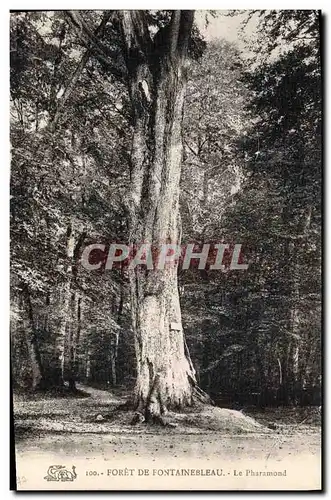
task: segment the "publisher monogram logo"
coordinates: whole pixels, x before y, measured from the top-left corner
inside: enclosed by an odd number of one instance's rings
[[[63,481],[61,482],[68,481],[74,481],[77,477],[76,471],[75,470],[75,466],[72,466],[72,470],[69,469],[62,465],[51,465],[48,469],[47,474],[44,478],[45,480],[50,481],[58,481],[56,482]]]

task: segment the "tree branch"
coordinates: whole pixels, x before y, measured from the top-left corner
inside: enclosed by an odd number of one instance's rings
[[[178,52],[180,56],[185,56],[188,49],[188,45],[192,29],[194,18],[194,10],[182,10],[181,12],[180,25],[180,29],[178,39]]]
[[[72,26],[79,38],[81,43],[90,50],[95,53],[99,60],[104,63],[115,77],[122,79],[125,75],[123,68],[115,63],[114,58],[118,57],[117,52],[110,50],[110,48],[101,43],[97,36],[97,33],[93,33],[78,11],[67,11],[66,13],[68,22]],[[109,16],[105,23],[106,24],[110,18],[114,15],[114,11],[109,12],[104,14]]]
[[[169,36],[169,53],[171,58],[178,56],[183,56],[187,53],[188,45],[189,40],[192,28],[194,17],[194,11],[182,10],[173,11],[170,23]]]
[[[126,61],[129,72],[138,63],[140,58],[144,59],[144,63],[148,63],[150,58],[152,46],[152,41],[150,35],[145,11],[139,10],[132,10],[128,11],[120,11],[123,41],[126,53]]]
[[[59,102],[53,119],[50,125],[51,128],[55,128],[59,119],[61,113],[67,101],[71,95],[75,88],[75,86],[90,57],[92,52],[91,48],[89,46],[81,58],[75,70],[72,75],[68,84]],[[103,16],[102,20],[100,24],[96,29],[93,36],[95,37],[103,31],[112,14],[111,12],[106,11]]]
[[[181,11],[179,10],[175,10],[177,11],[173,11],[170,24],[169,39],[169,52],[171,57],[172,57],[176,56],[177,52],[178,41],[181,19]]]

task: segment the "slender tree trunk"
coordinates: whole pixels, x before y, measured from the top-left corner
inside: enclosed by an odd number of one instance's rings
[[[110,358],[111,372],[112,386],[116,386],[117,383],[116,366],[118,349],[119,333],[114,333],[112,338],[112,342],[110,348]]]
[[[292,288],[291,299],[292,305],[290,310],[289,325],[289,331],[291,331],[293,335],[288,347],[289,389],[290,395],[294,404],[298,403],[300,398],[300,394],[302,390],[302,382],[300,379],[300,373],[299,366],[301,341],[302,343],[300,324],[300,297],[301,269],[300,253],[295,254],[296,247],[291,243],[289,246],[290,262],[292,262]],[[303,227],[298,229],[301,233],[301,238],[304,240],[309,237],[309,230],[311,225],[312,213],[312,206],[307,206]]]
[[[75,238],[72,221],[67,228],[66,253],[67,260],[66,275],[66,279],[62,291],[61,319],[57,341],[57,352],[58,358],[56,370],[57,379],[56,384],[60,386],[64,384],[65,376],[65,367],[66,351],[69,347],[69,328],[70,310],[71,288],[73,265],[73,261],[75,245]]]
[[[85,357],[86,361],[85,372],[85,377],[87,384],[90,380],[91,376],[91,353],[89,348],[87,348]]]
[[[78,354],[80,350],[81,339],[82,323],[82,297],[80,296],[78,297],[77,306],[77,326],[75,342],[73,357],[73,360],[74,374],[75,379],[76,381],[79,373],[79,363]]]
[[[160,46],[150,40],[147,24],[142,11],[123,11],[122,28],[127,50],[128,84],[134,116],[134,129],[131,158],[132,167],[131,178],[131,189],[128,205],[130,216],[130,239],[132,244],[150,243],[157,246],[165,243],[180,244],[179,188],[182,156],[182,136],[181,132],[184,97],[186,85],[186,63],[187,47],[193,20],[193,11],[174,11]],[[134,269],[130,274],[131,306],[132,310],[137,362],[137,378],[135,392],[135,401],[138,408],[145,412],[146,419],[157,418],[169,408],[179,408],[192,403],[194,386],[196,386],[195,373],[185,348],[177,281],[177,265],[161,270]],[[145,55],[139,58],[137,53]]]
[[[31,389],[35,390],[42,386],[44,381],[44,374],[41,359],[38,343],[36,336],[35,325],[32,305],[30,295],[27,287],[23,284],[23,299],[26,306],[27,317],[28,319],[28,324],[26,328],[24,328],[26,341],[30,360],[30,365],[32,378],[31,383]]]
[[[69,381],[69,387],[72,391],[76,391],[76,354],[78,339],[78,331],[80,328],[80,308],[79,303],[80,299],[77,299],[75,292],[72,292],[71,303],[71,320],[69,324],[69,334],[68,339],[69,343],[68,348],[67,373],[68,383]]]
[[[77,278],[77,269],[79,252],[86,236],[85,232],[81,233],[77,238],[77,231],[75,232],[73,219],[67,226],[66,247],[66,256],[67,260],[66,275],[66,279],[62,289],[62,295],[61,299],[62,303],[60,325],[56,348],[58,357],[57,362],[57,379],[56,383],[61,386],[68,377],[66,374],[66,362],[69,363],[69,380],[71,376],[74,363],[73,358],[77,343],[77,336],[72,329],[72,324],[76,315],[74,311],[76,302],[75,286]]]

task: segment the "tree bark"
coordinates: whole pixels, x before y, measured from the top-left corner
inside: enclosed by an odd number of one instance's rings
[[[91,352],[89,348],[87,346],[85,357],[86,362],[85,369],[85,379],[86,383],[90,382],[91,374]]]
[[[75,227],[75,222],[73,218],[67,226],[66,243],[66,278],[62,290],[61,303],[62,301],[60,324],[56,345],[56,354],[57,358],[55,371],[56,375],[55,385],[64,386],[64,381],[70,379],[72,374],[72,368],[74,364],[73,357],[76,350],[78,336],[74,333],[72,324],[76,318],[75,309],[76,300],[75,291],[77,277],[79,254],[80,249],[86,236],[86,232],[82,232],[78,237]],[[66,370],[66,364],[68,364],[69,370]]]
[[[116,386],[117,382],[116,367],[118,350],[119,332],[115,332],[117,333],[113,333],[112,338],[110,349],[110,357],[111,373],[112,387]]]
[[[187,47],[193,21],[193,11],[173,11],[169,25],[162,29],[162,35],[151,40],[143,11],[123,11],[122,16],[122,29],[126,52],[126,62],[128,70],[128,86],[134,117],[134,129],[131,156],[131,188],[128,201],[130,244],[139,245],[143,242],[158,246],[165,243],[180,244],[179,188],[182,154],[182,136],[181,132],[184,98],[186,83]],[[131,303],[137,362],[137,377],[135,391],[135,404],[144,413],[147,420],[157,418],[169,408],[180,408],[193,402],[193,388],[196,384],[194,370],[185,347],[177,280],[177,265],[161,270],[136,268],[130,272]],[[163,40],[159,46],[157,39]]]
[[[23,285],[23,297],[26,307],[28,322],[27,328],[24,328],[26,341],[30,360],[31,376],[31,389],[35,390],[43,386],[44,379],[44,375],[39,348],[38,342],[36,336],[36,332],[32,305],[29,291],[25,285]]]
[[[73,261],[75,245],[75,236],[72,222],[70,222],[67,227],[66,244],[66,256],[67,260],[66,277],[62,290],[62,302],[60,324],[56,347],[58,359],[57,358],[56,375],[55,385],[64,386],[65,374],[65,367],[66,351],[69,347],[69,327],[70,309],[71,289],[73,269]]]
[[[69,335],[68,357],[67,376],[70,390],[76,391],[76,382],[78,374],[77,351],[79,345],[81,328],[81,297],[77,296],[75,292],[72,292],[71,303],[71,317]]]

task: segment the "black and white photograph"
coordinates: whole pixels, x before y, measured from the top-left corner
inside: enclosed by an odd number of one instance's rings
[[[323,41],[324,15],[317,10],[96,10],[11,10],[10,15],[10,357],[12,429],[11,442],[11,489],[23,491],[322,491],[323,344],[322,317]]]

